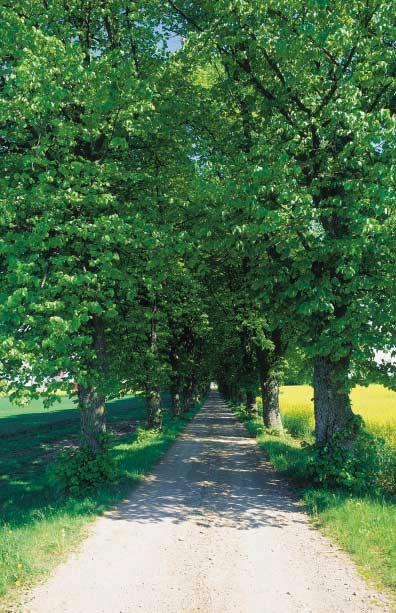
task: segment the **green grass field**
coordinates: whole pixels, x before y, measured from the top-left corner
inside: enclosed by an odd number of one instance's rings
[[[264,432],[259,419],[250,420],[246,424],[251,433],[257,436],[258,443],[265,451],[274,467],[302,489],[302,498],[316,525],[334,540],[353,557],[363,575],[374,582],[377,586],[388,591],[396,603],[396,500],[378,496],[359,496],[340,490],[330,490],[314,487],[309,482],[306,471],[308,456],[307,450],[300,444],[304,441],[312,442],[313,419],[312,390],[309,386],[284,386],[281,391],[281,410],[284,423],[289,433],[283,436],[274,436]],[[376,384],[368,387],[358,387],[352,391],[353,410],[364,418],[367,428],[372,432],[383,437],[392,445],[396,445],[396,393]]]
[[[108,406],[108,423],[114,434],[110,451],[117,463],[119,478],[115,483],[105,484],[81,498],[73,498],[64,495],[51,477],[51,468],[60,450],[74,444],[78,436],[79,426],[78,410],[68,398],[61,397],[59,403],[52,410],[45,410],[40,402],[34,402],[27,408],[13,407],[4,397],[0,399],[0,610],[7,610],[8,603],[15,597],[14,592],[49,572],[84,535],[90,521],[123,497],[130,487],[140,479],[159,459],[184,428],[185,420],[174,421],[165,417],[163,431],[136,431],[136,424],[145,418],[144,400],[135,396],[112,402]]]

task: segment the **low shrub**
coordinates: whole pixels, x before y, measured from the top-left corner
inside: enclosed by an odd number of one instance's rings
[[[73,495],[79,495],[96,485],[105,481],[112,481],[117,477],[116,464],[110,453],[110,438],[108,434],[103,434],[100,442],[102,449],[101,453],[96,454],[88,447],[80,447],[76,449],[69,449],[62,452],[53,467],[52,472],[53,477],[62,487]]]
[[[324,445],[310,446],[310,454],[308,464],[308,472],[314,482],[327,487],[342,487],[359,494],[371,492],[380,494],[385,493],[391,495],[396,495],[396,450],[389,445],[384,439],[368,432],[362,427],[358,434],[354,445],[343,445],[348,437],[348,433],[337,433],[330,442]]]
[[[146,425],[140,424],[136,427],[135,434],[135,439],[137,443],[144,443],[149,441],[157,437],[161,432],[161,428],[151,428]]]

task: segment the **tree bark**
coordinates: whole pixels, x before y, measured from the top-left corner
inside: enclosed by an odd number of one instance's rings
[[[266,357],[266,352],[262,350],[258,350],[257,354],[258,358],[259,375],[263,410],[263,419],[264,425],[268,428],[274,429],[283,432],[283,426],[280,412],[279,401],[279,385],[277,377],[274,373],[273,369],[274,365],[272,364],[271,360]]]
[[[192,409],[193,403],[193,397],[192,388],[191,386],[187,386],[184,391],[182,398],[182,411],[183,413],[187,413]]]
[[[352,410],[349,395],[343,388],[343,383],[347,381],[348,365],[348,361],[346,360],[335,363],[324,357],[318,357],[314,359],[314,373],[313,377],[314,393],[315,433],[317,443],[322,444],[331,440],[335,433],[349,431],[350,433],[344,445],[352,444],[356,435],[353,426],[353,420],[354,414]]]
[[[101,452],[103,448],[101,440],[101,436],[106,430],[105,394],[97,389],[96,385],[87,385],[77,384],[77,391],[80,413],[81,445],[90,449],[93,453],[97,454]],[[104,382],[107,371],[107,363],[104,322],[101,317],[93,316],[91,323],[93,332],[93,341],[96,357],[94,361],[90,364],[90,368],[97,373]]]
[[[78,395],[80,414],[81,436],[81,445],[90,449],[95,454],[102,452],[101,435],[106,432],[105,415],[105,395],[97,392],[96,388],[92,387],[85,387],[78,384]]]
[[[152,306],[151,329],[150,327],[149,342],[150,348],[153,358],[153,362],[150,366],[145,387],[145,391],[147,419],[147,426],[150,428],[161,428],[162,422],[161,398],[159,385],[155,382],[155,369],[157,365],[158,351],[158,344],[157,346],[158,334],[157,330],[158,324],[158,307],[156,298],[154,298]]]
[[[159,390],[149,390],[146,394],[147,424],[149,428],[160,428],[162,425],[161,397]]]
[[[231,389],[231,401],[235,403],[235,404],[239,404],[243,402],[244,400],[242,391],[237,385],[233,385]]]
[[[254,391],[252,390],[247,390],[246,393],[246,411],[249,416],[251,416],[255,414],[256,410],[256,395]]]
[[[283,426],[280,412],[279,399],[279,384],[277,378],[269,373],[262,385],[263,416],[265,426],[272,429],[275,429],[281,432],[283,431]]]
[[[181,411],[181,405],[180,394],[178,388],[173,388],[171,391],[171,402],[172,416],[175,418],[180,417]]]
[[[240,404],[244,402],[244,395],[242,390],[238,388],[236,392],[236,401],[239,405]]]

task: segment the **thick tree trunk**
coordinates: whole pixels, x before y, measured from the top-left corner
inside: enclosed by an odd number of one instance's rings
[[[343,445],[347,445],[353,442],[356,433],[353,427],[353,419],[354,415],[352,411],[349,396],[342,388],[347,379],[348,365],[347,361],[331,362],[328,358],[322,357],[317,357],[314,361],[314,373],[313,377],[314,391],[315,430],[316,442],[320,444],[330,441],[335,433],[350,431]]]
[[[183,396],[183,413],[187,413],[191,410],[192,406],[192,394],[190,390],[187,390]]]
[[[243,403],[244,399],[242,391],[238,386],[234,385],[232,386],[231,395],[231,401],[237,404]]]
[[[105,395],[102,390],[100,393],[95,385],[85,385],[77,384],[77,392],[80,412],[81,446],[88,447],[96,454],[101,452],[103,447],[101,440],[101,436],[106,430]],[[93,336],[93,340],[96,357],[94,361],[90,364],[90,368],[99,375],[104,382],[107,372],[107,362],[104,323],[101,317],[93,316],[91,323]]]
[[[146,394],[147,423],[149,428],[160,428],[162,425],[161,397],[159,390],[149,390]]]
[[[178,388],[173,387],[171,391],[171,404],[172,416],[175,418],[179,417],[181,413],[182,408],[181,407],[181,403],[180,394]]]
[[[246,393],[246,411],[249,416],[251,416],[255,414],[256,410],[256,395],[254,391],[252,390],[247,390]]]
[[[283,426],[280,412],[279,399],[279,384],[277,378],[269,373],[266,378],[262,383],[263,420],[266,427],[277,430],[281,432],[283,431]]]
[[[230,400],[230,385],[226,382],[224,382],[221,386],[221,390],[220,388],[221,393],[225,398],[226,400]]]
[[[263,412],[263,419],[264,425],[268,428],[278,430],[279,432],[283,432],[283,426],[280,412],[279,401],[279,385],[278,380],[273,371],[273,365],[269,359],[266,356],[264,351],[260,350],[258,352],[258,360],[259,374]]]
[[[81,434],[81,445],[90,449],[96,454],[101,452],[102,448],[101,439],[101,435],[106,431],[105,416],[105,396],[101,394],[93,387],[88,388],[78,385],[78,394],[80,414]]]
[[[149,338],[150,349],[154,360],[147,374],[147,379],[145,387],[145,392],[147,419],[147,426],[150,428],[161,428],[162,422],[161,398],[159,385],[155,382],[155,369],[157,365],[158,349],[157,341],[158,333],[157,329],[158,325],[158,307],[156,298],[154,298],[152,306],[151,328]]]

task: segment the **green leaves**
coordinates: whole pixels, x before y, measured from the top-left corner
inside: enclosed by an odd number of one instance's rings
[[[179,2],[176,14],[167,4],[140,2],[126,11],[114,0],[108,3],[92,2],[89,15],[82,4],[72,1],[67,12],[61,3],[24,5],[23,16],[3,7],[0,119],[0,268],[2,276],[0,310],[0,357],[9,386],[32,379],[34,391],[61,370],[67,370],[66,388],[72,380],[102,386],[110,396],[131,389],[208,379],[213,372],[228,371],[234,380],[255,368],[254,347],[275,356],[274,332],[282,334],[278,359],[290,341],[303,347],[308,355],[349,356],[350,385],[372,359],[373,347],[394,346],[395,301],[394,266],[395,208],[394,86],[392,73],[394,28],[392,3],[370,7],[364,2],[290,1],[249,3],[245,2]],[[184,37],[183,47],[173,56],[160,45],[169,30]],[[99,350],[97,321],[102,330]]]

